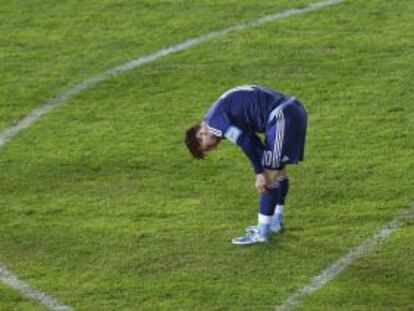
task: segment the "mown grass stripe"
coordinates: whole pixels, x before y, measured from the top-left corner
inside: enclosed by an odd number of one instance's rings
[[[365,254],[374,250],[377,246],[383,242],[393,233],[411,219],[414,218],[414,203],[408,208],[404,209],[391,221],[387,223],[377,232],[371,237],[358,246],[350,250],[346,255],[342,257],[320,273],[311,279],[311,281],[304,287],[291,296],[281,305],[276,307],[276,311],[286,311],[290,310],[295,306],[302,302],[305,298],[320,289],[330,281],[334,279],[348,267],[354,261]]]

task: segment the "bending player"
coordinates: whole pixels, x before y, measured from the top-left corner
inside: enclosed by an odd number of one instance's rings
[[[195,125],[186,131],[185,140],[188,149],[195,158],[202,159],[210,152],[217,148],[221,140],[226,139],[238,145],[250,160],[256,175],[255,185],[260,194],[258,225],[246,228],[246,235],[232,239],[233,244],[244,245],[266,242],[272,233],[282,233],[284,205],[289,186],[289,180],[286,173],[286,164],[296,164],[303,160],[307,121],[307,114],[301,103],[294,98],[262,86],[249,85],[237,87],[229,90],[217,99],[205,116],[202,122]],[[264,144],[256,133],[265,133]]]

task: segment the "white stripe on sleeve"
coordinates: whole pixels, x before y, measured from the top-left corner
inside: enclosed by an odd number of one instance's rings
[[[207,126],[208,132],[215,136],[216,136],[221,138],[222,136],[222,131],[219,130],[212,127],[208,125]]]
[[[225,136],[225,138],[234,143],[237,144],[237,141],[239,137],[242,133],[242,131],[238,128],[234,126],[230,126],[226,132],[224,136]]]

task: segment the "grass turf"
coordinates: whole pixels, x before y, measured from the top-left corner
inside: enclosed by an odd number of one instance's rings
[[[77,310],[226,309],[269,309],[282,302],[321,270],[367,238],[412,201],[413,176],[412,163],[412,101],[413,45],[411,38],[413,22],[408,18],[414,7],[408,0],[392,5],[384,1],[348,1],[335,7],[294,17],[207,43],[140,68],[85,92],[54,111],[0,151],[0,234],[1,260],[23,279],[68,303]],[[250,248],[235,248],[228,241],[255,220],[257,196],[253,188],[253,177],[246,159],[230,144],[223,143],[219,151],[204,162],[192,161],[181,143],[183,130],[201,117],[212,101],[229,87],[247,83],[265,84],[294,95],[303,101],[309,112],[310,120],[306,162],[290,170],[292,184],[286,212],[287,231],[268,245]],[[411,294],[414,283],[407,272],[412,271],[412,226],[407,226],[387,242],[385,246],[359,260],[347,272],[301,305],[302,309],[380,309],[388,306],[403,310],[412,306]],[[175,40],[144,18],[141,25],[159,32],[159,45],[143,35],[135,39],[151,41],[144,53],[224,25],[224,19],[216,16],[216,7],[207,3],[199,8],[205,29],[178,32]],[[32,105],[59,92],[59,87],[43,92],[48,83],[58,83],[52,75],[26,95]],[[167,15],[174,9],[180,29],[188,29],[187,17],[174,2],[157,13]],[[109,55],[116,66],[126,54],[116,53],[116,44],[103,47],[101,53]],[[253,17],[243,6],[226,25]],[[16,116],[2,106],[5,125]],[[92,64],[85,69],[85,77],[101,69]],[[22,73],[9,68],[7,74],[16,80]],[[80,79],[65,73],[65,84]],[[16,304],[6,301],[1,306],[12,311]],[[79,57],[75,55],[66,65],[75,66]],[[110,36],[116,38],[125,32],[121,28]],[[28,105],[19,107],[20,115],[29,109]],[[267,6],[255,16],[270,13]],[[33,63],[44,68],[41,61]]]
[[[0,10],[1,16],[0,31],[2,39],[0,43],[0,55],[2,74],[0,78],[0,96],[1,100],[0,111],[0,129],[4,129],[46,100],[64,91],[70,87],[106,70],[117,66],[135,58],[181,42],[189,38],[195,37],[239,23],[247,21],[288,8],[292,5],[300,5],[307,2],[303,0],[288,1],[284,0],[265,4],[260,1],[198,1],[194,3],[190,1],[140,1],[138,5],[125,1],[88,1],[71,0],[63,2],[39,1],[0,2]]]

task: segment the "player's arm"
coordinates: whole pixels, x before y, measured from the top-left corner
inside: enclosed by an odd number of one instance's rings
[[[225,133],[224,137],[230,141],[237,144],[248,158],[250,161],[256,174],[262,174],[264,171],[261,160],[264,150],[264,146],[262,142],[258,136],[254,134],[242,132],[238,127],[230,126]]]
[[[238,145],[250,160],[256,174],[260,174],[264,172],[261,161],[262,156],[264,151],[264,147],[259,137],[253,134],[245,133],[232,124],[226,113],[220,108],[226,103],[220,98],[209,111],[206,115],[204,119],[207,125],[208,131],[213,135],[220,138],[224,138]]]

